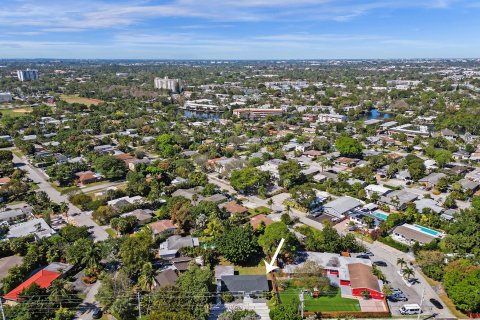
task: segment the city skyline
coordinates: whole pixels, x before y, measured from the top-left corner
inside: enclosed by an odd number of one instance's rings
[[[480,44],[473,41],[480,30],[480,25],[476,22],[480,15],[480,1],[449,0],[400,1],[300,0],[293,2],[283,0],[248,0],[239,2],[211,0],[201,2],[190,0],[160,1],[78,1],[74,4],[65,4],[60,1],[43,1],[23,0],[6,2],[0,16],[0,26],[4,31],[0,37],[0,58],[66,58],[139,59],[355,59],[424,58],[478,58]]]

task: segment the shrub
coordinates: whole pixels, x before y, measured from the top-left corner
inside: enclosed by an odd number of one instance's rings
[[[403,252],[407,252],[410,250],[409,246],[406,245],[401,243],[394,240],[389,236],[385,237],[380,237],[377,239],[378,241],[390,246],[394,248]]]

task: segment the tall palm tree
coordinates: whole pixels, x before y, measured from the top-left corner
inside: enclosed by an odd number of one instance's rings
[[[82,264],[83,264],[90,268],[96,268],[99,266],[101,259],[101,250],[99,246],[92,242],[91,245],[86,248],[86,251],[82,260]]]
[[[155,283],[155,269],[154,271],[152,264],[149,262],[147,262],[143,265],[141,274],[138,279],[138,283],[141,289],[145,291],[150,291],[152,290]]]
[[[49,296],[49,300],[55,303],[58,303],[62,308],[62,298],[66,298],[68,296],[69,292],[66,288],[66,281],[63,279],[57,279],[53,281],[51,285],[48,289]]]
[[[404,267],[406,268],[402,269],[402,272],[404,279],[409,280],[413,275],[414,277],[415,273],[413,269],[409,267]]]
[[[403,258],[398,258],[397,261],[397,265],[400,265],[400,268],[403,268],[407,263],[405,259]]]

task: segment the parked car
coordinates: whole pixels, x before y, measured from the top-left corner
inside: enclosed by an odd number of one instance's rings
[[[356,258],[366,259],[370,259],[370,256],[363,254],[359,254],[361,255],[357,255]]]
[[[387,267],[387,263],[383,261],[379,260],[378,261],[374,261],[373,263],[374,265],[383,267]]]
[[[429,299],[429,300],[432,304],[433,305],[438,309],[443,309],[443,305],[437,300],[433,298]]]
[[[423,312],[418,304],[405,304],[407,305],[403,305],[399,310],[402,315],[409,315],[420,314]]]
[[[404,294],[402,290],[398,288],[393,288],[392,290],[394,294],[397,293]]]
[[[361,254],[369,256],[374,256],[374,254],[370,251],[365,251],[365,252]]]
[[[408,301],[408,298],[402,293],[395,293],[387,297],[387,299],[393,302],[402,301]]]
[[[92,318],[95,319],[101,319],[101,318],[103,315],[103,313],[101,309],[100,308],[96,308],[92,314]]]

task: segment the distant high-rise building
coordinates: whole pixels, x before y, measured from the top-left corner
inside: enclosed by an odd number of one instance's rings
[[[160,89],[164,89],[177,93],[181,92],[183,89],[183,81],[180,79],[169,79],[168,77],[162,78],[158,78],[158,77],[154,79],[154,84],[155,88]]]
[[[8,102],[12,100],[12,96],[11,93],[7,92],[0,92],[0,103],[3,102]]]
[[[17,70],[17,75],[19,80],[22,81],[33,80],[37,80],[38,78],[38,70],[32,70],[29,69],[25,70]]]

